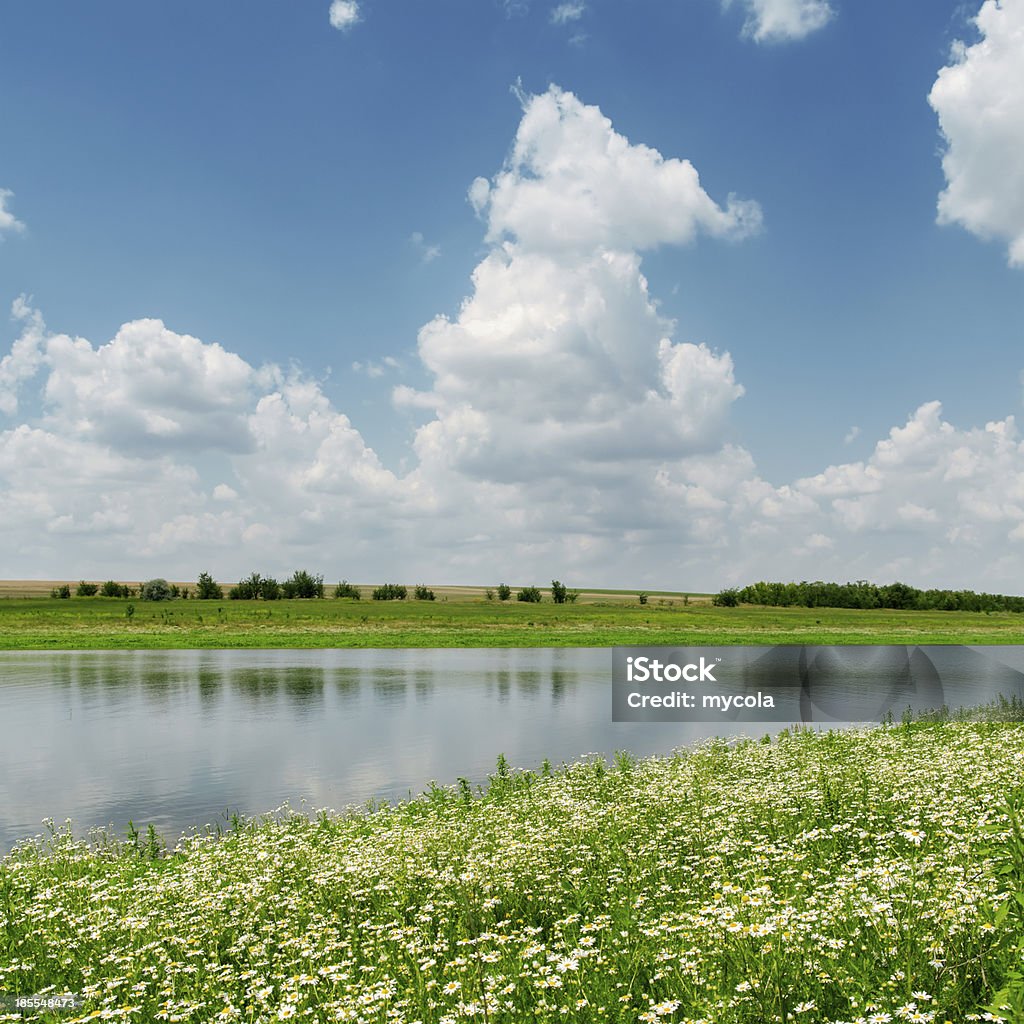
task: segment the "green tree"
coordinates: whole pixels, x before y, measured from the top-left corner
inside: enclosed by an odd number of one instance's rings
[[[223,591],[220,585],[215,582],[209,573],[203,571],[198,578],[196,592],[196,598],[206,600],[219,600],[223,599]]]
[[[140,584],[140,599],[148,601],[162,601],[169,600],[171,596],[171,590],[170,586],[166,580],[162,578],[155,578]]]

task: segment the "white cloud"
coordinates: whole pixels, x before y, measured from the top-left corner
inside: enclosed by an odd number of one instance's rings
[[[57,335],[47,338],[44,359],[49,371],[43,394],[51,422],[58,422],[77,436],[107,443],[119,450],[145,452],[183,450],[191,452],[202,450],[243,451],[253,448],[246,417],[254,392],[267,382],[261,372],[215,343],[204,343],[193,337],[174,333],[158,320],[138,320],[124,325],[110,342],[95,349],[86,339]]]
[[[822,28],[833,18],[834,12],[827,0],[737,0],[747,12],[743,28],[743,35],[760,43],[775,43],[801,39]],[[736,0],[723,0],[723,6],[729,8]]]
[[[1008,243],[1008,260],[1012,266],[1024,266],[1024,4],[1019,0],[985,0],[974,20],[982,39],[972,45],[955,44],[951,64],[940,71],[928,97],[937,114],[946,146],[942,164],[947,184],[938,201],[938,219],[941,224],[958,223],[982,239],[1001,239]]]
[[[524,113],[510,158],[492,182],[477,178],[470,190],[470,201],[486,220],[491,250],[473,273],[473,290],[454,320],[440,316],[420,330],[418,353],[435,380],[429,394],[396,389],[398,404],[432,409],[437,417],[417,431],[415,446],[424,474],[452,472],[498,484],[537,484],[592,474],[626,481],[634,463],[683,455],[717,446],[732,402],[742,394],[728,353],[716,354],[707,345],[671,341],[674,325],[659,314],[641,270],[639,250],[665,243],[691,241],[700,233],[737,238],[760,224],[758,205],[733,199],[724,210],[706,194],[690,162],[667,158],[616,133],[598,108],[584,105],[571,94],[552,86],[545,94],[524,98]]]
[[[436,244],[428,244],[421,232],[415,231],[410,237],[410,242],[419,254],[421,262],[426,263],[434,262],[441,254],[441,246]]]
[[[360,10],[357,0],[332,0],[329,11],[329,18],[331,26],[342,31],[350,31],[361,19]]]
[[[860,435],[861,431],[860,426],[852,426],[844,437],[844,444],[851,444]]]
[[[567,0],[567,2],[560,3],[552,9],[550,19],[553,24],[560,25],[567,24],[579,20],[587,10],[585,0]]]
[[[12,303],[12,319],[23,324],[22,333],[12,346],[11,352],[0,360],[0,412],[9,416],[15,414],[18,408],[18,392],[23,383],[35,376],[43,360],[42,346],[45,334],[45,325],[39,312],[31,308],[26,297],[22,294]]]
[[[613,130],[610,122],[597,107],[584,105],[572,94],[553,86],[539,96],[528,97],[512,151],[503,170],[489,183],[478,177],[468,193],[476,211],[488,217],[488,241],[514,238],[522,248],[539,251],[614,249],[641,250],[664,244],[691,243],[700,232],[719,237],[742,238],[761,229],[761,211],[757,203],[730,196],[722,208],[702,188],[697,171],[688,160],[665,159],[653,148],[633,143]]]
[[[13,193],[9,190],[0,188],[0,241],[4,232],[16,232],[24,230],[25,225],[14,216],[7,208],[7,201],[13,197]]]

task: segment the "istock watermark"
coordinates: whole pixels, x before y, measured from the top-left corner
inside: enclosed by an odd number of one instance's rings
[[[973,707],[997,700],[1024,700],[1024,647],[908,646],[793,646],[767,647],[621,647],[612,649],[612,719],[621,722],[879,722],[906,713]]]

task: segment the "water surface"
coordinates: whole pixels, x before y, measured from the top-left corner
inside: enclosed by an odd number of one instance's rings
[[[283,805],[338,809],[370,799],[398,800],[420,793],[431,782],[484,781],[502,752],[514,767],[537,769],[546,756],[556,765],[592,753],[608,756],[621,749],[640,755],[664,752],[714,734],[757,736],[780,729],[780,723],[612,723],[610,649],[441,649],[421,650],[0,652],[0,852],[41,831],[43,818],[72,819],[77,832],[108,824],[122,836],[130,819],[141,829],[150,823],[172,843],[182,831],[227,820],[229,813],[261,814]],[[979,703],[996,695],[967,687]]]

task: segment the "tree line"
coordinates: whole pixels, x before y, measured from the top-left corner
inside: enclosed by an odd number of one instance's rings
[[[724,607],[733,607],[743,604],[770,606],[826,607],[831,608],[993,612],[997,611],[1024,612],[1024,597],[974,592],[970,590],[920,589],[901,582],[879,585],[861,580],[842,584],[831,582],[760,582],[740,588],[727,588],[713,597],[713,604]]]
[[[160,601],[178,599],[221,600],[225,598],[224,589],[207,571],[199,574],[194,591],[158,577],[140,584],[137,588],[111,581],[99,584],[80,581],[74,592],[76,597],[93,597],[136,598],[149,601]],[[228,600],[324,599],[326,595],[323,575],[298,570],[284,581],[255,572],[229,588],[226,596]],[[386,583],[372,590],[372,599],[376,601],[406,600],[410,593],[405,585]],[[552,601],[557,604],[575,603],[579,591],[571,591],[558,580],[552,580]],[[362,596],[360,589],[345,579],[333,588],[333,598],[359,600]],[[538,587],[522,587],[517,594],[517,601],[539,603],[543,597]],[[413,588],[413,599],[421,601],[434,601],[436,596],[433,590],[420,583]],[[71,584],[63,584],[51,590],[51,597],[65,600],[72,596]],[[509,585],[502,583],[497,588],[498,601],[510,601],[513,591]],[[486,589],[486,599],[495,600],[495,589]]]

